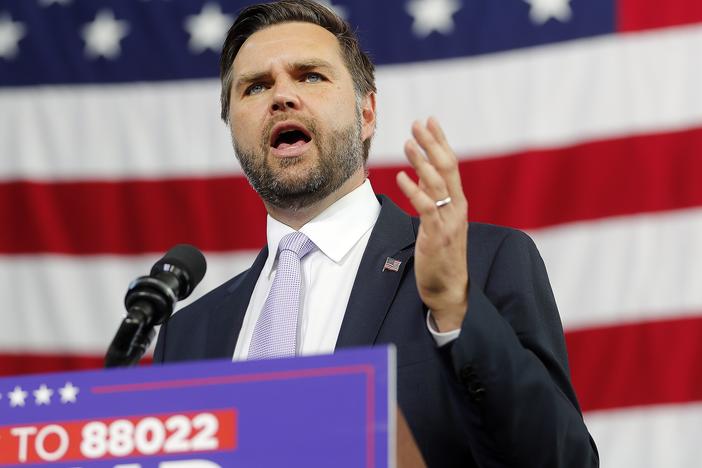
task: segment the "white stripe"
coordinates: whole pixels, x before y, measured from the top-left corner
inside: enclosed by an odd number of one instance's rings
[[[545,261],[564,325],[568,329],[702,314],[702,208],[681,211],[614,218],[591,222],[583,222],[536,231],[531,233]]]
[[[701,450],[699,445],[700,429],[702,425],[702,403],[673,405],[653,406],[623,410],[598,412],[585,414],[586,423],[599,451],[602,468],[620,468],[625,467],[648,468],[690,468],[699,466]]]
[[[702,208],[654,215],[634,216],[546,229],[531,233],[545,260],[565,327],[569,330],[586,327],[702,314],[702,242]],[[102,351],[112,337],[123,313],[123,299],[128,283],[137,276],[147,273],[159,255],[123,257],[114,256],[74,257],[45,255],[0,257],[0,293],[6,313],[0,332],[0,347],[7,350],[55,350]],[[193,298],[206,292],[249,266],[256,252],[245,251],[231,254],[207,253],[208,273]]]
[[[159,259],[159,254],[125,257],[109,256],[87,257],[43,256],[10,256],[0,257],[0,295],[3,299],[3,323],[0,327],[0,351],[69,352],[104,354],[124,315],[124,296],[130,282],[138,276],[148,274],[152,265]],[[246,251],[234,254],[207,254],[208,268],[206,276],[190,298],[180,303],[179,307],[186,305],[239,272],[249,267],[257,252]]]
[[[402,148],[413,119],[438,115],[456,152],[467,158],[484,157],[532,148],[555,147],[589,140],[702,126],[702,67],[698,58],[702,45],[702,26],[698,25],[632,34],[601,37],[472,58],[380,67],[377,74],[379,119],[371,165],[403,164]],[[4,89],[0,94],[0,179],[23,178],[106,178],[187,176],[239,172],[224,124],[218,119],[219,85],[215,79],[185,82],[124,84],[120,85]]]
[[[225,124],[217,119],[219,93],[214,80],[162,83],[142,83],[121,85],[26,88],[0,91],[0,154],[9,156],[0,160],[0,179],[23,178],[53,179],[58,178],[97,178],[117,179],[127,177],[155,177],[212,174],[238,171]]]
[[[699,52],[702,48],[702,25],[689,27],[660,30],[637,34],[606,36],[474,58],[389,67],[379,72],[379,106],[381,117],[378,140],[378,154],[396,156],[383,159],[382,163],[401,162],[397,148],[407,138],[411,120],[437,115],[456,153],[471,158],[510,153],[528,148],[558,147],[584,141],[702,126],[702,96],[698,85],[702,80]]]

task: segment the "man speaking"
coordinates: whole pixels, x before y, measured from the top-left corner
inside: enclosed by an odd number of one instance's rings
[[[597,452],[582,419],[570,379],[560,319],[541,258],[531,240],[520,231],[467,222],[468,204],[462,189],[457,160],[436,119],[413,123],[404,151],[420,182],[416,183],[402,171],[397,175],[397,184],[419,214],[419,219],[408,217],[390,199],[375,195],[367,176],[366,162],[376,122],[374,67],[348,25],[327,8],[307,0],[287,1],[251,6],[242,11],[228,33],[221,56],[222,118],[229,126],[236,155],[248,179],[267,208],[267,243],[250,268],[174,315],[160,333],[155,356],[157,363],[209,358],[257,359],[326,353],[345,347],[393,343],[397,346],[397,399],[429,467],[597,467]]]

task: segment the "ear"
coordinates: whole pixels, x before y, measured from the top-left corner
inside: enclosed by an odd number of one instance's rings
[[[363,99],[361,106],[361,115],[362,123],[361,138],[363,142],[373,137],[376,125],[376,96],[374,92],[369,92]]]

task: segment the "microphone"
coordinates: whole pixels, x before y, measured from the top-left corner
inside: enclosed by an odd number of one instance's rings
[[[148,348],[155,335],[154,327],[164,322],[172,313],[177,301],[187,298],[204,277],[206,269],[206,261],[203,254],[196,247],[186,244],[179,244],[170,249],[152,268],[149,276],[140,276],[129,285],[125,298],[125,304],[127,315],[122,322],[105,356],[105,367],[131,366],[139,361]]]

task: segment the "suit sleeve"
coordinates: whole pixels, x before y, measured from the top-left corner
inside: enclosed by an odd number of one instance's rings
[[[461,385],[465,388],[470,412],[480,416],[470,424],[480,424],[471,448],[482,467],[495,465],[582,468],[599,466],[597,450],[586,428],[570,381],[562,326],[543,262],[532,240],[526,234],[511,230],[498,247],[486,277],[470,280],[468,310],[458,338],[450,346],[451,363]]]

